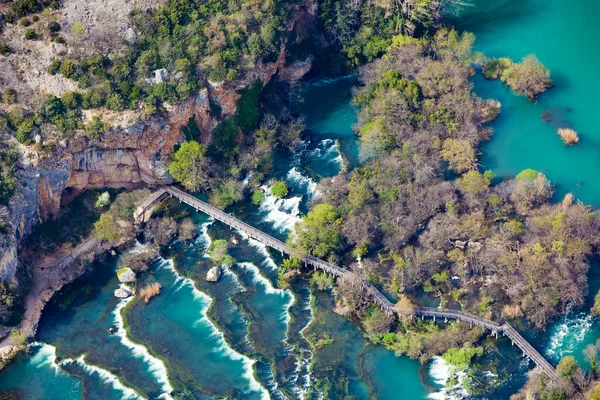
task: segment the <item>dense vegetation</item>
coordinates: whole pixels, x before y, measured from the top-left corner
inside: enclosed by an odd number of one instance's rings
[[[529,100],[533,100],[540,94],[553,86],[549,71],[534,55],[530,55],[523,58],[520,63],[515,63],[511,60],[507,58],[494,59],[488,60],[482,65],[482,72],[487,79],[495,79],[500,78],[502,82],[508,85],[518,94],[527,96]]]
[[[484,101],[474,96],[469,78],[475,72],[470,68],[472,35],[441,29],[432,37],[416,38],[396,36],[383,58],[361,68],[362,87],[354,99],[359,108],[359,133],[366,162],[361,167],[321,183],[319,202],[298,225],[288,241],[299,253],[308,253],[343,264],[347,253],[362,258],[362,268],[352,268],[375,284],[403,299],[425,292],[438,298],[442,306],[457,307],[492,319],[525,317],[538,328],[543,328],[554,318],[573,307],[582,305],[587,286],[588,258],[600,242],[598,217],[585,206],[575,203],[569,194],[561,204],[551,206],[552,186],[544,175],[532,170],[523,171],[514,179],[492,185],[494,178],[492,171],[480,172],[477,168],[477,147],[491,132],[484,125],[497,115],[500,105],[493,101]],[[390,329],[396,334],[387,338],[388,346],[400,346],[401,352],[420,358],[434,343],[425,344],[418,327],[395,326],[384,314],[371,311],[369,301],[357,292],[359,286],[339,282],[338,296],[350,312],[361,318],[371,336],[380,341]],[[414,335],[413,341],[403,335]]]

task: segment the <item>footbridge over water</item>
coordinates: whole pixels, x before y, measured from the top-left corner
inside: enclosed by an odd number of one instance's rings
[[[555,368],[536,350],[507,322],[499,323],[456,310],[421,307],[406,309],[398,308],[382,293],[368,281],[352,272],[313,256],[308,255],[303,258],[304,263],[334,276],[353,279],[369,294],[373,301],[388,313],[400,316],[414,315],[423,319],[427,317],[432,319],[455,320],[484,328],[497,337],[501,334],[508,336],[514,345],[518,346],[526,357],[532,360],[551,380],[559,380],[560,377]],[[167,197],[174,197],[201,212],[205,213],[217,220],[243,232],[252,238],[284,254],[292,255],[292,252],[285,243],[247,224],[217,208],[181,190],[171,186],[165,186],[154,192],[143,201],[134,212],[135,221],[139,223],[145,222],[151,217],[154,207]]]

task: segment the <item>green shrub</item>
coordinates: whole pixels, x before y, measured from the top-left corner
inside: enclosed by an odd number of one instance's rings
[[[253,204],[258,205],[259,205],[264,201],[265,195],[264,191],[260,189],[255,189],[252,195],[252,200]]]
[[[25,27],[27,27],[31,25],[31,20],[30,20],[27,18],[23,18],[20,20],[20,24]]]
[[[58,59],[54,59],[48,68],[47,72],[52,75],[56,75],[60,70],[62,63],[62,61]]]
[[[71,79],[75,77],[77,72],[77,65],[74,60],[68,59],[63,62],[60,66],[60,73],[66,78]]]
[[[48,28],[50,32],[56,33],[60,31],[61,30],[61,26],[58,22],[54,21],[53,21],[48,24]]]
[[[12,49],[11,48],[8,44],[4,43],[3,43],[1,44],[0,45],[0,54],[4,55],[2,56],[7,56],[12,53]]]
[[[84,124],[84,129],[86,136],[92,139],[101,137],[103,133],[110,129],[110,125],[108,123],[104,122],[97,116],[93,116],[91,120]]]
[[[263,85],[260,80],[255,82],[251,88],[248,88],[241,91],[242,96],[236,101],[236,115],[235,119],[237,124],[242,130],[245,133],[249,133],[258,126],[259,116],[259,100]]]
[[[16,89],[15,89],[11,87],[6,87],[2,96],[2,101],[5,103],[11,104],[16,103],[18,99],[18,95]]]
[[[271,194],[276,197],[276,198],[281,199],[287,196],[288,194],[288,188],[284,181],[277,181],[272,185],[271,190]]]
[[[25,33],[25,38],[28,40],[33,40],[37,38],[38,36],[35,30],[33,29],[28,29]]]

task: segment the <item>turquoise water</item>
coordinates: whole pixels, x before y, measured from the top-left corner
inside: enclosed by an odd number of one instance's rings
[[[473,7],[464,7],[452,22],[458,29],[472,31],[476,36],[475,49],[491,57],[510,57],[516,61],[528,54],[534,54],[550,69],[555,87],[543,94],[534,102],[529,102],[526,98],[513,95],[510,89],[498,81],[486,81],[479,75],[475,78],[476,90],[481,97],[498,99],[502,104],[502,112],[493,126],[495,132],[492,140],[482,147],[483,155],[480,161],[484,168],[493,170],[500,177],[510,177],[528,167],[544,172],[555,185],[558,198],[570,191],[585,204],[600,205],[600,187],[597,176],[600,166],[600,134],[597,128],[597,108],[599,103],[600,79],[597,70],[600,60],[600,26],[595,18],[600,11],[600,3],[593,0],[567,1],[557,0],[471,0]],[[557,134],[558,127],[572,127],[580,134],[580,144],[566,149]],[[546,124],[540,116],[548,111],[553,119]]]

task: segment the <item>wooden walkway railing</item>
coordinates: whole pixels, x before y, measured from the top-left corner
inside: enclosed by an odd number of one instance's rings
[[[337,277],[351,277],[358,280],[363,288],[369,294],[373,301],[388,313],[394,313],[400,316],[412,315],[424,317],[456,320],[482,327],[491,331],[497,338],[500,333],[506,334],[511,340],[513,344],[518,346],[528,358],[532,360],[545,374],[553,380],[560,379],[559,375],[554,367],[536,350],[506,321],[501,324],[473,315],[456,310],[431,308],[427,307],[417,307],[410,309],[402,309],[395,307],[391,301],[368,281],[357,276],[352,272],[308,254],[303,260],[306,264]],[[181,190],[171,186],[166,186],[153,193],[136,209],[134,215],[136,222],[145,222],[151,215],[153,208],[165,198],[171,196],[176,198],[194,208],[199,212],[205,213],[217,220],[243,232],[249,236],[276,250],[288,255],[293,254],[285,243],[249,225],[213,206]]]

